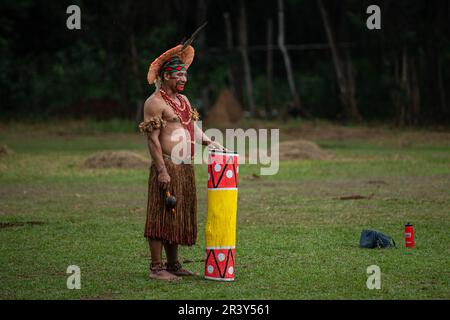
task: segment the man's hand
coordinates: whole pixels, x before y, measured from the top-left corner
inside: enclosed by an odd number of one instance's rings
[[[209,148],[214,149],[216,149],[227,152],[230,151],[217,142],[213,141],[211,141],[208,145]]]
[[[169,186],[171,179],[169,175],[166,170],[162,170],[158,175],[158,181],[160,186],[163,190],[167,190],[169,187]]]

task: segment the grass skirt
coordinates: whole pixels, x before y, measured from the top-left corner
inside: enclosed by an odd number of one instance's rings
[[[151,165],[150,169],[147,210],[147,216],[144,235],[146,238],[159,239],[172,243],[183,245],[194,245],[197,237],[197,207],[196,192],[194,168],[192,164],[174,164],[171,160],[164,157],[164,162],[171,180],[169,188],[170,193],[176,197],[177,201],[175,213],[165,207],[165,192],[159,187],[158,180],[158,174],[155,164]]]

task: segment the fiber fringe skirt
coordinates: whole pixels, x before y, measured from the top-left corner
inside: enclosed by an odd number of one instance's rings
[[[173,243],[190,246],[195,244],[197,236],[197,205],[195,179],[194,168],[192,164],[174,164],[171,160],[164,157],[164,161],[169,175],[171,179],[168,191],[177,198],[175,213],[165,207],[165,202],[166,195],[164,190],[159,187],[158,178],[158,174],[155,164],[151,165],[150,170],[148,192],[147,215],[144,236],[148,238],[156,239],[160,239],[169,243]]]

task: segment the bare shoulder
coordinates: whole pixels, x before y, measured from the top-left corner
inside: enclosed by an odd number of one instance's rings
[[[144,104],[144,117],[149,117],[159,115],[161,115],[163,110],[164,105],[162,99],[159,94],[155,93],[148,98],[147,99]]]

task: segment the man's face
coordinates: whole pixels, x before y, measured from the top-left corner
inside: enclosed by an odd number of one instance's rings
[[[178,71],[176,72],[170,73],[166,72],[164,76],[166,82],[168,86],[177,92],[183,92],[184,90],[185,85],[187,81],[187,72],[185,71]]]

